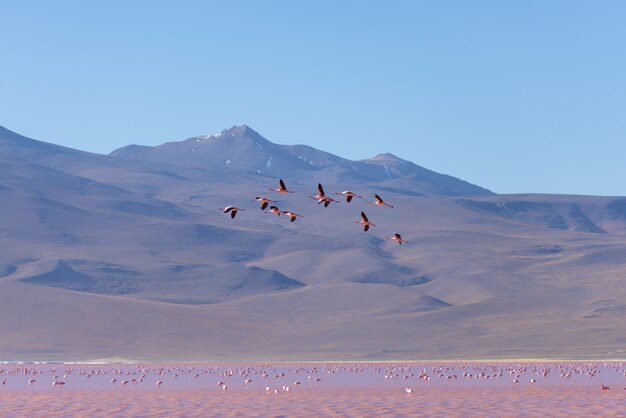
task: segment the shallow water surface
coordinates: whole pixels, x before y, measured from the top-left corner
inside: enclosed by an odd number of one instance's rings
[[[327,364],[129,365],[0,365],[0,408],[2,416],[172,416],[176,417],[209,416],[278,417],[282,416],[359,417],[402,416],[595,416],[611,417],[626,416],[626,363],[519,363],[515,364],[493,363],[428,364],[424,363],[362,363],[354,364],[332,363]]]

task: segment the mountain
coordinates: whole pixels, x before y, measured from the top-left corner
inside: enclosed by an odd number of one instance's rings
[[[103,156],[37,141],[0,128],[0,336],[0,360],[86,360],[120,358],[140,361],[388,359],[499,358],[541,357],[616,358],[626,356],[626,286],[626,197],[547,195],[500,195],[385,153],[364,161],[352,161],[303,145],[275,145],[244,125],[214,134],[151,147],[128,146]],[[262,212],[255,196],[271,197],[282,210],[293,210],[304,216],[295,221]],[[326,208],[310,199],[319,181],[337,201]],[[363,210],[375,225],[366,233],[357,223]],[[217,209],[234,204],[244,209],[233,219]],[[362,196],[347,203],[341,196],[332,194],[350,189]],[[393,208],[372,205],[374,192],[381,195]],[[280,177],[294,194],[274,193]],[[398,232],[409,242],[401,245],[384,238]]]
[[[312,177],[325,182],[354,184],[369,183],[389,183],[401,188],[426,195],[487,195],[492,193],[486,189],[471,184],[453,177],[439,174],[388,154],[382,154],[371,159],[359,161],[352,161],[303,145],[279,145],[272,143],[244,124],[230,128],[214,135],[193,137],[179,142],[171,142],[154,147],[132,145],[113,151],[110,155],[121,159],[153,162],[172,166],[197,167],[214,170],[228,168],[245,172],[275,177],[280,177],[288,173],[291,179],[298,181],[307,181]]]

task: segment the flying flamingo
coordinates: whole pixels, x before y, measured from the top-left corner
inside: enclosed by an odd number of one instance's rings
[[[225,208],[218,208],[218,210],[222,211],[225,213],[231,212],[230,213],[232,218],[234,219],[238,211],[245,211],[245,209],[238,208],[234,206],[228,206]]]
[[[252,201],[256,201],[261,203],[261,210],[265,210],[270,202],[274,203],[277,201],[262,197],[254,197],[256,198]]]
[[[376,226],[376,225],[369,221],[367,217],[363,211],[361,211],[361,221],[355,221],[355,223],[359,223],[363,225],[364,231],[368,231],[369,227],[372,226]]]
[[[351,201],[353,197],[362,198],[362,196],[360,196],[350,191],[344,191],[342,192],[334,192],[334,194],[338,195],[342,195],[346,197],[346,200],[348,203],[351,202]]]
[[[317,204],[323,203],[324,207],[328,207],[331,202],[334,202],[339,203],[339,202],[331,198],[326,196],[323,188],[321,184],[322,183],[318,183],[318,194],[315,196],[310,196],[310,198],[315,200],[319,203]]]
[[[280,193],[295,193],[292,191],[288,191],[283,180],[281,179],[279,179],[279,187],[280,188],[276,189],[269,188],[270,191],[274,191]]]
[[[290,217],[290,222],[294,222],[296,219],[296,217],[301,217],[303,216],[291,211],[283,211],[282,213]]]
[[[270,214],[276,214],[277,216],[281,216],[283,212],[277,207],[275,206],[270,206],[270,211],[266,211],[263,213]]]
[[[375,204],[379,206],[385,206],[393,208],[394,206],[388,204],[384,202],[382,198],[377,194],[375,194],[375,202],[366,202],[369,204]]]
[[[402,239],[401,235],[395,232],[393,237],[385,237],[385,239],[390,240],[392,240],[398,242],[398,244],[401,244],[409,241]]]

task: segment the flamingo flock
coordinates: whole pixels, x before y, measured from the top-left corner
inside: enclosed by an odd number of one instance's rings
[[[250,201],[261,203],[261,210],[266,214],[271,214],[279,216],[286,215],[290,220],[290,222],[295,222],[297,218],[303,216],[291,210],[282,210],[276,205],[277,201],[263,196],[257,196]],[[328,209],[331,203],[341,203],[327,195],[321,183],[317,183],[317,195],[307,197]],[[367,232],[371,227],[376,225],[368,219],[364,211],[360,211],[360,219],[354,222],[362,225],[363,231]],[[364,197],[347,190],[342,192],[333,192],[333,194],[343,196],[348,204],[355,198],[361,199]],[[288,190],[283,179],[279,179],[279,183],[278,188],[268,188],[270,191],[283,194],[296,193],[292,190]],[[217,208],[224,213],[230,213],[231,218],[234,219],[239,211],[245,211],[245,209],[230,205],[223,208]],[[374,194],[374,201],[368,201],[367,204],[372,204],[381,207],[385,207],[394,208],[394,206],[385,202],[378,194]],[[409,241],[404,240],[399,233],[395,233],[389,237],[385,237],[385,240],[395,241],[399,244],[407,243]],[[269,204],[270,208],[266,210]],[[270,203],[275,203],[271,206]]]
[[[139,364],[60,364],[58,372],[52,364],[0,364],[0,395],[2,416],[217,416],[495,416],[563,416],[614,417],[623,416],[626,399],[626,362],[581,361],[574,363],[507,363],[499,362],[445,363],[399,362],[317,363]]]
[[[62,372],[47,365],[5,365],[0,370],[2,390],[44,387],[46,380],[56,390],[61,390],[65,386],[74,388],[101,387],[119,387],[125,390],[146,385],[158,388],[216,388],[221,392],[248,390],[278,394],[323,386],[329,388],[344,386],[348,381],[360,387],[385,387],[399,391],[403,389],[406,394],[411,395],[423,385],[438,385],[443,383],[466,386],[522,385],[529,384],[542,386],[549,385],[583,385],[604,392],[626,389],[626,362],[582,362],[578,363],[473,363],[439,364],[411,363],[407,364],[391,363],[351,364],[347,363],[274,365],[270,364],[249,364],[218,366],[214,365],[65,365]]]

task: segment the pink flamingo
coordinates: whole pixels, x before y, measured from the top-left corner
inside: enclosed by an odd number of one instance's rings
[[[290,217],[290,222],[294,222],[296,219],[296,217],[301,217],[303,216],[291,211],[283,211],[282,213]]]
[[[263,213],[270,214],[274,214],[278,216],[281,216],[283,212],[276,206],[270,206],[270,211],[266,211]]]
[[[292,191],[288,191],[283,180],[281,179],[279,179],[279,188],[275,189],[269,188],[270,191],[274,191],[280,193],[295,193]]]
[[[342,192],[335,192],[334,194],[338,195],[342,195],[345,196],[346,200],[348,203],[351,202],[351,201],[353,197],[362,198],[362,196],[360,196],[350,191],[344,191]]]
[[[375,194],[375,202],[366,202],[369,204],[375,204],[379,206],[385,206],[393,208],[394,206],[388,204],[384,202],[382,198],[377,194]]]
[[[398,242],[398,244],[401,244],[409,241],[402,239],[401,235],[395,232],[393,237],[385,237],[385,239],[390,240],[392,240]]]
[[[312,199],[317,200],[318,204],[323,203],[324,207],[328,207],[331,202],[333,202],[340,203],[336,200],[326,196],[323,188],[321,184],[322,183],[318,183],[318,194],[315,196],[308,196]]]
[[[218,210],[222,211],[225,213],[231,212],[230,213],[232,218],[234,219],[238,211],[245,211],[245,209],[238,208],[234,206],[228,206],[225,208],[218,208]]]
[[[261,210],[265,210],[267,207],[269,203],[274,203],[277,201],[262,197],[254,197],[256,198],[252,201],[256,201],[261,203]]]
[[[376,226],[376,225],[369,221],[367,217],[363,211],[361,211],[361,220],[359,221],[355,221],[355,223],[359,223],[363,225],[364,231],[368,231],[370,226]]]

